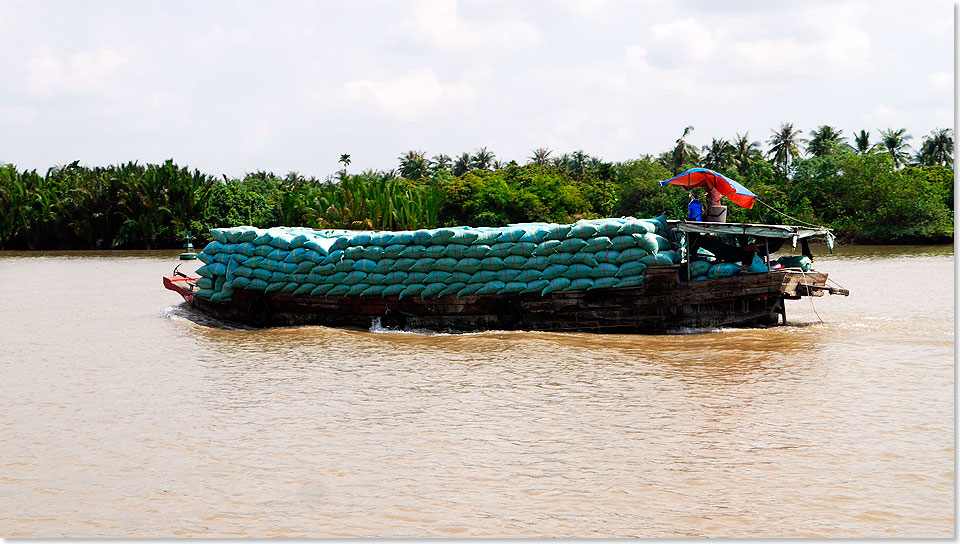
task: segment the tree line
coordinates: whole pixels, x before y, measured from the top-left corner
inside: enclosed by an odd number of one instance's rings
[[[291,172],[283,176],[261,171],[233,179],[184,168],[169,160],[161,164],[128,163],[103,167],[84,167],[77,162],[50,168],[43,174],[0,163],[0,249],[121,249],[179,247],[184,232],[191,231],[204,243],[210,228],[240,225],[397,230],[459,225],[492,226],[531,221],[566,222],[602,216],[683,216],[688,198],[686,190],[657,183],[689,168],[702,165],[736,179],[756,193],[761,202],[749,211],[731,204],[727,221],[763,223],[810,223],[832,227],[847,241],[871,243],[949,242],[953,235],[953,135],[951,129],[938,129],[923,137],[920,148],[912,153],[905,129],[880,130],[876,141],[863,129],[849,142],[841,130],[823,124],[805,137],[788,122],[771,132],[766,151],[746,133],[730,140],[714,138],[701,148],[688,141],[694,127],[686,127],[670,150],[621,162],[608,162],[579,150],[560,154],[546,148],[534,148],[523,164],[501,161],[485,147],[453,157],[414,150],[399,155],[397,170],[350,172],[351,154],[340,154],[341,170],[323,180]]]

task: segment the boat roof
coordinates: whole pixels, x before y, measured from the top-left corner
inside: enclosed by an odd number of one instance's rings
[[[821,227],[790,225],[775,225],[740,223],[724,223],[681,221],[668,221],[669,226],[684,232],[707,234],[748,235],[760,238],[771,238],[790,239],[795,247],[798,240],[817,237],[823,237],[829,250],[833,250],[835,237],[831,229]]]

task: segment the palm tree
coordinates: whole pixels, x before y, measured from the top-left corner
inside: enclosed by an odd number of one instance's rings
[[[702,150],[706,153],[703,159],[703,167],[722,172],[733,166],[734,162],[734,155],[736,150],[732,144],[726,140],[713,138],[710,146],[704,146]]]
[[[441,170],[449,170],[452,163],[452,158],[442,153],[434,156],[431,160],[431,165],[434,171],[435,172]]]
[[[672,153],[672,169],[674,174],[679,173],[684,164],[690,163],[695,164],[699,162],[698,148],[686,141],[686,137],[694,130],[694,126],[687,126],[684,130],[682,136],[676,140],[676,144]]]
[[[341,154],[341,155],[338,162],[342,163],[344,165],[343,170],[346,171],[347,167],[350,165],[351,161],[351,156],[348,154]]]
[[[487,150],[487,147],[481,147],[471,158],[472,162],[475,168],[482,170],[489,170],[493,164],[495,158],[495,154]]]
[[[798,137],[802,131],[795,130],[792,123],[781,123],[779,130],[773,131],[773,136],[768,142],[771,146],[768,155],[772,157],[774,165],[778,167],[783,173],[787,172],[791,161],[799,157],[801,153],[799,145],[807,140]]]
[[[855,135],[855,143],[856,151],[862,156],[867,154],[873,147],[870,143],[870,133],[864,130],[862,130]]]
[[[808,143],[807,148],[807,153],[815,157],[820,157],[829,154],[835,153],[841,144],[845,143],[846,137],[841,136],[843,130],[837,130],[828,125],[822,125],[811,132],[811,138]]]
[[[529,157],[530,163],[534,164],[541,167],[545,167],[550,164],[549,157],[552,151],[546,148],[541,147],[533,150],[533,155]]]
[[[917,161],[920,165],[928,166],[937,165],[951,167],[953,163],[954,142],[953,138],[952,129],[936,129],[931,131],[930,135],[924,136],[921,150],[918,154]]]
[[[905,141],[911,139],[912,135],[906,134],[906,128],[902,128],[897,130],[889,129],[880,131],[881,136],[881,140],[880,144],[892,158],[896,168],[905,165],[909,157],[907,150],[911,147]]]
[[[420,179],[429,175],[428,166],[428,162],[423,151],[417,151],[411,150],[397,158],[400,160],[400,173],[403,178],[410,179]]]
[[[738,172],[742,175],[755,163],[762,160],[762,153],[760,147],[760,142],[756,141],[752,142],[749,141],[749,131],[742,136],[738,132],[732,144],[734,148],[733,156],[733,160]]]
[[[461,176],[473,169],[471,157],[469,153],[463,152],[453,164],[453,174],[456,176]]]
[[[585,173],[587,164],[590,162],[589,157],[583,150],[576,150],[570,156],[569,169],[574,176],[582,177]]]

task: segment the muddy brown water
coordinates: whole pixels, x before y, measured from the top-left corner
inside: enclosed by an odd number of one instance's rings
[[[353,331],[316,327],[253,330],[224,325],[193,313],[160,283],[177,262],[176,252],[0,254],[0,537],[409,537],[673,537],[952,537],[954,529],[954,248],[918,247],[842,247],[814,264],[852,292],[850,296],[788,302],[789,326],[764,329],[690,331],[654,336],[495,332],[453,335],[422,332]]]

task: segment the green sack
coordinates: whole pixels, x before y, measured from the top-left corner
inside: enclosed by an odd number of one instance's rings
[[[264,291],[266,293],[272,293],[281,291],[286,284],[287,283],[269,283]]]
[[[368,244],[363,245],[368,245],[378,246],[382,248],[390,245],[390,240],[392,240],[394,236],[394,232],[378,232],[371,235]]]
[[[520,238],[519,242],[530,242],[535,244],[539,244],[545,240],[545,238],[549,232],[549,229],[545,226],[530,226],[525,228],[525,234]]]
[[[655,237],[657,244],[657,252],[671,250],[672,246],[671,242],[663,236],[655,235]]]
[[[568,235],[572,228],[572,225],[565,225],[551,224],[547,226],[548,232],[544,239],[545,241],[550,240],[564,240]]]
[[[537,245],[532,253],[533,256],[546,256],[556,252],[558,246],[562,243],[558,240],[548,240],[544,241]]]
[[[522,267],[522,269],[526,270],[531,269],[539,270],[543,270],[552,263],[547,263],[547,257],[543,256],[536,256],[528,259]]]
[[[565,291],[570,291],[583,290],[590,289],[594,285],[594,281],[592,279],[585,277],[581,277],[572,280],[570,285],[563,289]]]
[[[592,279],[615,277],[619,270],[617,265],[606,263],[602,263],[597,266],[592,268],[590,275]]]
[[[730,263],[721,263],[710,267],[707,276],[712,279],[731,277],[739,274],[741,270],[741,265]]]
[[[434,245],[446,245],[452,238],[458,234],[459,230],[451,228],[440,228],[432,231],[432,235],[430,238],[430,243]]]
[[[599,263],[596,258],[594,253],[589,253],[579,252],[573,255],[569,264],[584,264],[591,267],[596,267]]]
[[[705,261],[694,261],[690,263],[690,277],[702,276],[706,276],[708,272],[711,265]]]
[[[519,242],[512,245],[509,254],[516,256],[528,257],[532,255],[534,250],[536,249],[537,245],[531,242]]]
[[[458,271],[453,272],[451,275],[450,282],[453,283],[468,283],[473,274],[477,271],[475,269],[474,272],[470,273]]]
[[[666,265],[679,264],[681,260],[679,255],[675,251],[671,250],[665,250],[657,253],[657,265]]]
[[[421,229],[423,230],[418,230],[413,233],[413,243],[416,244],[425,246],[430,244],[430,241],[433,235],[433,232],[429,230],[425,230]]]
[[[619,278],[624,278],[637,275],[642,275],[647,265],[639,261],[631,261],[620,265],[615,275]]]
[[[391,244],[384,248],[381,259],[385,258],[394,259],[398,258],[401,252],[408,248],[407,246],[402,244]]]
[[[557,247],[557,252],[574,253],[581,250],[587,245],[586,241],[580,238],[573,237],[564,240]]]
[[[633,236],[627,235],[620,235],[611,239],[611,244],[609,249],[613,250],[622,251],[637,246],[637,243]]]
[[[384,248],[375,245],[371,245],[364,248],[361,257],[364,259],[368,259],[374,261],[379,261],[383,256],[384,252]]]
[[[574,238],[585,239],[597,236],[598,230],[597,226],[586,222],[579,222],[574,224],[567,236],[567,238]]]
[[[655,225],[649,221],[641,220],[632,220],[624,223],[618,230],[618,234],[623,235],[639,234],[654,233],[656,229]]]
[[[409,285],[402,291],[398,294],[401,300],[405,297],[411,297],[419,295],[427,286],[421,283],[416,283]]]
[[[367,282],[372,285],[384,285],[386,282],[387,275],[378,273],[370,273],[367,278]]]
[[[389,258],[385,258],[380,260],[377,267],[372,271],[380,274],[386,274],[392,271],[392,268],[396,261],[396,259]]]
[[[462,259],[458,261],[458,263],[454,268],[455,271],[473,274],[478,270],[481,262],[479,259],[467,257]]]
[[[463,252],[464,258],[474,258],[481,259],[487,255],[491,249],[489,245],[483,244],[478,244],[469,246]]]
[[[352,271],[345,276],[340,282],[347,285],[354,285],[358,283],[365,282],[367,278],[367,273],[360,271]]]
[[[811,270],[812,261],[810,258],[804,255],[785,255],[776,260],[785,268],[799,268],[805,272]]]
[[[618,278],[619,280],[617,287],[621,288],[630,287],[634,287],[640,285],[644,280],[646,276],[640,275],[635,276],[631,276],[620,278]]]
[[[395,284],[387,285],[381,293],[381,297],[386,297],[399,295],[402,291],[409,287],[401,283],[397,283]]]
[[[382,283],[389,285],[402,284],[406,279],[409,275],[406,271],[394,271],[387,274]]]
[[[395,262],[391,268],[391,271],[407,271],[411,269],[417,262],[417,260],[409,258],[398,258]]]
[[[550,282],[543,288],[540,295],[545,295],[553,292],[563,290],[571,284],[571,280],[567,278],[563,277],[558,277],[548,281]]]
[[[440,297],[451,295],[455,295],[463,288],[468,284],[461,282],[457,282],[455,283],[451,283],[442,291],[437,295]]]
[[[520,293],[540,293],[550,282],[546,280],[541,279],[526,283],[528,286]]]
[[[497,238],[497,242],[501,243],[506,242],[515,243],[520,241],[522,237],[526,235],[526,230],[520,227],[509,228],[509,227],[503,230],[499,237]]]
[[[439,259],[443,258],[446,249],[446,245],[432,245],[427,247],[423,254],[422,258],[428,258]]]
[[[295,296],[309,296],[313,290],[318,286],[312,283],[302,283],[292,294]]]
[[[380,296],[386,288],[388,286],[382,285],[371,285],[359,295],[364,296]]]
[[[434,283],[449,283],[452,274],[450,272],[435,270],[428,273],[425,278],[423,283],[427,284]]]
[[[585,246],[579,251],[586,252],[595,252],[607,249],[611,246],[611,239],[605,236],[597,236],[586,240],[588,241]]]
[[[352,285],[345,294],[347,296],[360,296],[364,292],[371,287],[369,284],[361,282],[356,284]]]
[[[403,231],[399,232],[396,232],[389,242],[390,245],[400,244],[405,245],[409,245],[413,243],[413,233],[409,231]]]
[[[502,243],[497,243],[491,246],[489,251],[485,257],[497,257],[502,258],[506,257],[511,254],[511,251],[515,243],[509,242],[504,242]]]
[[[503,268],[503,260],[498,257],[489,257],[482,259],[478,267],[482,270],[498,270]]]
[[[461,260],[464,256],[464,252],[469,246],[461,244],[449,244],[444,247],[443,257],[446,257]]]
[[[319,284],[311,291],[310,296],[315,297],[324,296],[327,292],[335,287],[335,284]]]
[[[501,233],[500,229],[488,229],[482,230],[478,229],[475,231],[477,235],[476,239],[470,245],[491,245],[496,243]]]
[[[620,229],[623,225],[623,221],[616,219],[606,219],[595,222],[594,224],[597,228],[597,236],[612,238],[618,234]]]
[[[541,278],[548,280],[555,280],[553,279],[563,276],[567,272],[568,266],[562,265],[549,265],[543,272]]]
[[[271,271],[264,268],[257,268],[252,270],[251,274],[253,278],[251,279],[257,279],[262,280],[266,282],[271,280],[273,274]]]
[[[421,298],[425,299],[429,297],[438,297],[440,293],[446,289],[448,285],[444,283],[427,283],[426,286],[420,293]]]
[[[422,245],[412,245],[407,247],[398,254],[398,258],[418,259],[422,258],[426,250],[426,246]]]
[[[529,258],[519,255],[512,255],[503,259],[503,266],[507,268],[522,269],[527,262]]]
[[[505,286],[505,283],[501,281],[496,280],[488,282],[481,287],[475,294],[481,295],[488,294],[495,294],[502,290]]]
[[[572,280],[584,278],[590,278],[593,271],[593,268],[583,264],[575,264],[568,267],[563,276]]]
[[[637,261],[646,256],[650,254],[644,249],[638,247],[636,248],[632,248],[622,251],[616,261],[617,263],[621,264],[632,261]]]
[[[438,271],[449,272],[453,272],[459,262],[458,260],[451,258],[440,258],[433,263],[433,269]]]
[[[362,258],[364,251],[364,247],[360,246],[352,246],[344,249],[343,252],[343,259],[349,259],[356,260]]]
[[[612,288],[617,287],[619,283],[619,279],[615,277],[601,277],[593,280],[593,285],[587,288],[589,290],[607,288]]]
[[[475,284],[468,284],[464,286],[461,290],[457,292],[456,296],[459,297],[474,294],[487,284],[481,283],[477,283]]]
[[[197,287],[201,289],[213,289],[215,284],[214,280],[209,277],[200,277],[196,282]]]
[[[366,273],[372,273],[378,267],[379,263],[375,261],[368,259],[361,259],[353,263],[352,270],[365,272]]]
[[[528,283],[542,279],[542,272],[535,269],[521,270],[512,280],[517,281]]]
[[[468,229],[460,230],[448,239],[448,244],[465,245],[471,245],[478,237],[478,233],[468,228]]]
[[[328,297],[333,296],[345,296],[352,286],[344,284],[339,284],[334,286],[326,292],[324,296]]]
[[[497,294],[502,294],[519,293],[528,287],[527,283],[514,281],[512,282],[507,282],[504,287]]]
[[[555,253],[546,257],[546,262],[548,266],[556,264],[567,266],[574,264],[574,253],[560,252],[562,253]]]
[[[338,284],[347,276],[348,272],[337,272],[333,274],[322,278],[321,284],[332,285]]]
[[[421,272],[410,272],[407,278],[402,282],[406,285],[421,284],[427,283],[424,281],[427,276],[427,273]]]
[[[429,272],[433,270],[433,265],[437,260],[430,258],[419,258],[409,269],[409,271],[416,272]]]

